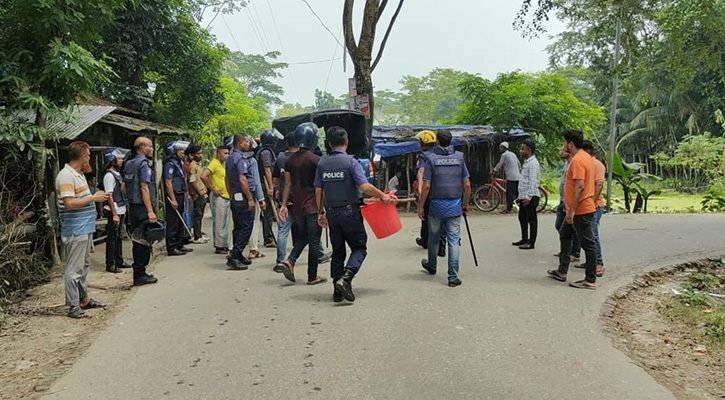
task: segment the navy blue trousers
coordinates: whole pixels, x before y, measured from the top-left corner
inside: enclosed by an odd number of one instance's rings
[[[248,244],[251,236],[254,220],[254,214],[253,210],[250,210],[246,200],[239,201],[232,199],[230,207],[232,213],[233,227],[232,236],[233,234],[233,248],[231,251],[230,257],[235,260],[241,260],[244,249]]]
[[[327,209],[327,216],[330,234],[330,241],[332,246],[331,269],[331,277],[335,280],[340,279],[346,270],[350,270],[355,273],[359,271],[367,254],[367,234],[363,222],[363,218],[359,208],[353,208],[349,210],[345,208],[338,209]],[[345,264],[346,254],[346,244],[350,247],[351,255]]]

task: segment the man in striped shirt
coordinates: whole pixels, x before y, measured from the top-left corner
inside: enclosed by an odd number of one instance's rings
[[[66,267],[64,273],[66,305],[70,307],[68,316],[72,318],[80,318],[85,317],[85,310],[95,308],[104,308],[104,304],[88,297],[87,278],[90,265],[90,252],[93,241],[93,235],[95,231],[96,209],[95,203],[100,203],[110,200],[110,194],[99,190],[92,195],[84,174],[92,171],[90,164],[90,147],[86,142],[77,141],[71,143],[69,147],[69,163],[61,170],[56,178],[56,191],[59,204],[59,210],[61,226],[61,238],[64,245],[66,261]]]
[[[535,155],[535,142],[526,139],[520,147],[520,154],[525,161],[524,163],[518,188],[519,194],[517,202],[519,203],[519,220],[521,228],[521,240],[512,244],[523,250],[530,250],[534,249],[538,230],[537,209],[540,199],[539,192],[539,188],[541,176],[540,169],[540,165]]]

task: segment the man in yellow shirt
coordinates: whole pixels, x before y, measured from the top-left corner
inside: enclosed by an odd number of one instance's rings
[[[229,254],[228,243],[228,221],[230,203],[225,181],[226,173],[224,164],[229,155],[229,150],[223,146],[219,146],[215,157],[201,174],[201,179],[209,191],[210,205],[212,216],[213,242],[217,254]]]

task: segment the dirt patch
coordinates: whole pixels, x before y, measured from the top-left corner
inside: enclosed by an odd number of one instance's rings
[[[682,399],[714,399],[725,398],[725,343],[706,335],[707,329],[704,323],[695,324],[678,311],[678,307],[686,306],[676,297],[673,289],[679,292],[690,280],[691,276],[707,270],[711,273],[725,275],[722,259],[698,261],[656,271],[637,277],[634,283],[619,290],[610,297],[603,308],[602,317],[605,330],[612,338],[615,346],[633,359],[636,364],[643,368],[660,383]],[[719,300],[720,307],[725,307],[725,301]]]
[[[105,245],[101,244],[92,255],[91,268],[89,275],[89,290],[91,297],[105,303],[107,309],[86,311],[92,318],[74,320],[67,317],[67,308],[64,304],[64,294],[62,273],[58,267],[50,282],[32,289],[22,294],[23,298],[10,306],[4,326],[0,333],[0,399],[37,399],[47,394],[55,380],[64,375],[91,344],[96,335],[112,323],[115,315],[123,306],[135,289],[132,288],[132,269],[126,269],[120,274],[105,273]],[[130,256],[131,242],[125,241],[124,250]],[[154,256],[162,253],[156,248]]]

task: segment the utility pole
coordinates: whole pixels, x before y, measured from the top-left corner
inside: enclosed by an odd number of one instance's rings
[[[620,61],[620,43],[622,24],[621,7],[617,17],[613,69],[612,98],[612,104],[610,124],[609,151],[607,187],[607,210],[611,213],[613,170],[615,146],[616,139],[617,123],[618,91],[619,77],[618,69]]]

